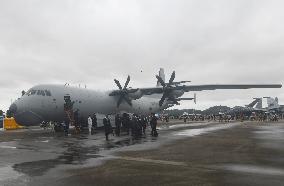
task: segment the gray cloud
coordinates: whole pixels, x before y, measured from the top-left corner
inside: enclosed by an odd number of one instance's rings
[[[178,80],[191,80],[196,84],[219,83],[282,83],[284,79],[282,73],[284,66],[284,27],[282,23],[284,16],[282,9],[284,3],[280,1],[228,1],[224,0],[212,1],[207,0],[175,1],[156,0],[136,1],[129,0],[119,1],[112,0],[58,1],[22,0],[14,1],[0,1],[0,63],[2,68],[0,82],[0,108],[7,109],[11,99],[15,99],[19,96],[21,91],[39,83],[60,83],[87,84],[89,88],[106,89],[115,88],[113,77],[124,81],[129,73],[132,78],[131,86],[142,87],[155,85],[155,75],[160,67],[164,67],[169,77],[172,70],[176,70]],[[196,106],[185,102],[178,108],[205,108],[213,105],[226,104],[231,105],[248,103],[253,97],[270,96],[279,96],[281,102],[284,98],[282,89],[273,89],[269,90],[223,90],[198,93],[199,102]]]

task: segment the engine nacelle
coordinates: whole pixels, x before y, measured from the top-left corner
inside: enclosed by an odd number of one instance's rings
[[[173,90],[171,93],[171,95],[175,98],[181,97],[184,93],[184,91],[182,90]]]
[[[134,93],[130,93],[128,94],[129,98],[134,99],[132,100],[140,99],[143,95],[142,91],[139,89],[135,92]]]

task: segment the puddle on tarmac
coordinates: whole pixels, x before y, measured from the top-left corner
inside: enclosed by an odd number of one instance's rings
[[[98,153],[99,149],[97,148],[83,148],[75,145],[67,148],[68,149],[64,152],[58,157],[54,159],[43,160],[28,162],[21,163],[13,165],[14,170],[18,172],[23,173],[30,176],[40,176],[50,169],[62,164],[77,165],[84,164],[84,163],[87,159],[101,157]]]
[[[159,127],[156,128],[161,130],[165,129],[175,129],[189,127],[193,127],[204,126],[212,124],[213,123],[205,123],[201,122],[199,123],[186,123],[182,124],[170,125],[163,125]]]
[[[1,148],[4,149],[17,149],[16,144],[16,142],[12,141],[10,142],[1,142],[0,145],[0,150]]]
[[[231,128],[236,126],[240,124],[236,123],[235,124],[231,124],[223,125],[225,124],[214,126],[215,127],[210,127],[194,129],[189,129],[178,132],[175,132],[174,135],[181,136],[193,137],[199,135],[215,131],[220,130]]]
[[[82,146],[84,141],[83,140],[79,141],[69,141],[59,145],[66,150],[62,153],[55,159],[51,159],[35,161],[27,162],[16,164],[13,167],[15,171],[25,174],[32,177],[35,176],[41,176],[45,174],[49,170],[58,166],[63,165],[82,165],[86,164],[89,160],[93,159],[98,159],[102,160],[105,156],[100,154],[101,151],[109,150],[139,144],[149,141],[150,139],[142,138],[134,139],[130,137],[119,141],[109,141],[104,143],[97,146],[92,146],[86,147]]]
[[[277,176],[284,176],[284,169],[280,169],[271,167],[260,166],[248,165],[238,165],[232,164],[234,165],[226,165],[222,166],[222,169],[229,171],[245,173],[258,174],[264,175]]]
[[[21,148],[29,149],[35,151],[38,149],[38,152],[42,152],[42,160],[36,161],[32,161],[28,162],[18,163],[12,166],[13,169],[21,174],[27,175],[31,177],[36,176],[42,176],[51,169],[64,165],[77,165],[84,166],[93,161],[101,162],[114,152],[128,148],[134,150],[138,149],[138,150],[151,148],[153,146],[161,144],[163,140],[161,140],[157,143],[151,143],[157,141],[157,137],[151,137],[150,135],[139,138],[134,138],[130,136],[122,136],[122,139],[118,140],[112,139],[107,142],[103,139],[96,140],[88,135],[81,135],[76,137],[66,138],[62,137],[41,138],[37,138],[37,143],[30,143],[33,141],[27,141],[21,142]],[[176,134],[177,135],[182,135],[191,136],[198,135],[203,133],[227,128],[232,127],[237,125],[235,124],[230,124],[228,125],[223,125],[199,129],[195,129],[185,130]],[[50,147],[56,149],[50,153],[58,154],[57,158],[51,159],[45,159],[45,152],[49,152]],[[37,146],[40,144],[47,144],[43,146]],[[201,124],[195,124],[198,126]]]
[[[28,178],[23,174],[16,171],[10,166],[6,166],[4,167],[0,167],[0,185],[18,185],[16,186],[26,185]],[[22,181],[19,181],[20,180]]]
[[[284,138],[284,130],[283,126],[261,126],[263,127],[258,127],[258,130],[254,132],[257,135],[254,137],[261,139],[270,139],[275,140],[273,139],[277,140],[278,139],[283,140]]]
[[[256,131],[254,131],[254,138],[259,139],[260,141],[260,145],[263,147],[267,148],[280,150],[284,150],[284,145],[283,147],[284,141],[284,127],[282,126],[260,126],[262,127],[258,127]]]

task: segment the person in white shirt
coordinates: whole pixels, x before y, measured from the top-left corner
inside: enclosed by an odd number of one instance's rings
[[[88,126],[89,132],[91,135],[92,127],[92,119],[90,115],[89,114],[88,121]]]

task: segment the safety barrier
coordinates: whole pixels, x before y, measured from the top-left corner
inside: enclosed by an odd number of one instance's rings
[[[19,129],[23,128],[23,127],[16,123],[15,119],[13,117],[11,118],[5,118],[4,121],[4,129],[6,130],[10,130]]]

